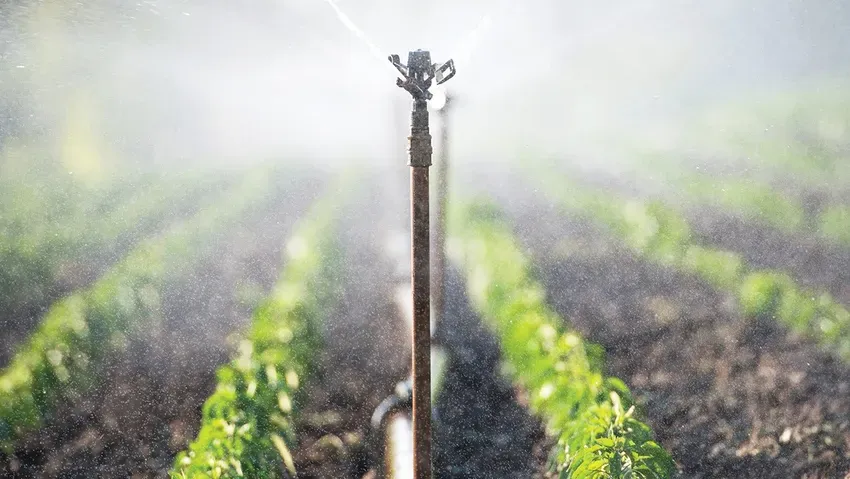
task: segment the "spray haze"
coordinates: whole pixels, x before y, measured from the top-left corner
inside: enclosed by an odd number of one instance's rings
[[[99,134],[111,148],[143,164],[243,162],[256,158],[279,157],[324,162],[353,157],[381,162],[397,160],[400,115],[392,111],[407,108],[407,97],[394,87],[394,76],[385,55],[427,48],[438,63],[454,56],[460,73],[450,86],[458,99],[456,155],[468,161],[509,159],[525,154],[607,157],[599,149],[621,136],[636,137],[636,128],[677,120],[712,102],[740,98],[767,85],[778,88],[812,72],[831,73],[847,61],[846,9],[837,2],[821,2],[817,10],[789,2],[615,2],[485,1],[418,4],[384,1],[299,0],[251,3],[143,2],[133,6],[103,3],[81,5],[70,11],[55,6],[5,6],[7,21],[4,74],[21,101],[7,103],[26,104],[47,132],[58,132],[69,99],[82,91]]]

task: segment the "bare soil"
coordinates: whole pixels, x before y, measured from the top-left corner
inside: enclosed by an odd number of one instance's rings
[[[538,447],[546,442],[542,424],[521,405],[518,399],[519,393],[500,372],[501,353],[498,341],[472,309],[465,294],[465,286],[457,271],[449,270],[446,275],[445,316],[435,338],[449,352],[449,360],[443,381],[444,385],[435,403],[434,460],[435,476],[444,479],[476,478],[487,479],[515,479],[530,478],[543,469],[550,449]]]

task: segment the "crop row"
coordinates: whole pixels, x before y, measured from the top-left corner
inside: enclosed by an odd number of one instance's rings
[[[568,329],[561,318],[546,304],[544,287],[534,278],[529,258],[525,256],[500,212],[492,205],[481,202],[455,207],[451,213],[450,253],[465,270],[470,298],[482,316],[492,326],[500,341],[505,362],[514,381],[529,392],[531,410],[546,422],[548,432],[558,440],[549,465],[565,478],[631,477],[646,478],[668,477],[676,470],[670,455],[655,442],[650,428],[636,417],[631,395],[626,385],[617,378],[603,376],[603,353],[597,345],[586,343],[579,334]]]
[[[626,148],[628,157],[640,159],[630,164],[630,173],[638,177],[642,184],[655,182],[677,203],[694,206],[713,205],[734,214],[765,223],[782,231],[813,234],[830,241],[850,246],[850,207],[847,203],[846,177],[850,172],[844,159],[850,146],[850,100],[844,82],[836,84],[822,83],[802,90],[770,94],[754,101],[750,99],[732,108],[725,107],[694,127],[691,136],[677,139],[678,144],[664,148],[646,148],[641,140]],[[814,213],[807,205],[813,192],[822,203]]]
[[[781,271],[750,269],[738,253],[708,247],[696,242],[687,222],[675,209],[660,202],[618,198],[611,193],[583,187],[566,177],[553,176],[549,171],[546,175],[536,175],[545,192],[569,213],[581,215],[606,226],[643,258],[698,276],[714,287],[732,294],[738,301],[743,314],[749,318],[777,318],[789,328],[812,339],[822,347],[845,360],[850,361],[850,313],[827,293],[812,291],[797,285],[793,279]]]
[[[680,139],[680,150],[696,151],[704,157],[710,157],[713,164],[719,164],[743,174],[747,172],[765,172],[773,176],[820,188],[846,188],[842,180],[850,171],[845,160],[847,149],[850,144],[850,97],[847,93],[847,84],[844,80],[835,82],[819,81],[795,90],[767,93],[758,98],[749,98],[737,105],[717,108],[691,129],[686,137]]]
[[[141,332],[162,320],[161,296],[170,284],[188,275],[199,261],[213,253],[217,239],[249,211],[268,201],[275,186],[274,181],[283,177],[275,170],[265,166],[253,169],[227,190],[219,200],[161,235],[141,242],[122,260],[113,266],[90,287],[73,293],[52,305],[33,334],[21,345],[9,364],[0,374],[0,449],[9,452],[21,436],[38,428],[49,419],[60,403],[73,400],[91,390],[100,380],[112,351],[121,349],[132,334]]]
[[[295,477],[296,473],[291,451],[295,443],[294,420],[302,401],[299,393],[314,371],[316,355],[322,340],[321,326],[323,317],[333,307],[341,285],[341,253],[336,235],[339,188],[333,188],[334,198],[328,196],[315,205],[307,217],[301,223],[287,245],[285,266],[273,292],[254,313],[250,330],[232,361],[218,370],[218,383],[215,391],[204,404],[201,427],[196,439],[176,459],[170,473],[173,478],[213,479],[246,477],[257,478]]]
[[[765,183],[750,179],[718,177],[695,173],[687,173],[665,169],[664,174],[665,181],[671,183],[674,189],[672,193],[683,205],[698,206],[709,205],[719,207],[730,213],[765,224],[787,233],[808,233],[837,244],[850,245],[850,205],[839,202],[824,205],[815,217],[807,217],[807,212],[802,199],[781,191]]]
[[[789,193],[778,188],[766,181],[738,176],[733,177],[708,173],[697,169],[682,167],[680,162],[670,163],[653,158],[634,166],[630,171],[642,182],[653,181],[662,181],[660,199],[684,208],[702,207],[707,206],[719,208],[730,214],[766,225],[786,233],[795,233],[817,237],[832,243],[850,246],[850,206],[840,199],[827,199],[813,212],[806,207],[804,196],[796,192]],[[554,162],[538,163],[540,168],[558,171],[560,167]]]
[[[97,191],[82,189],[73,185],[52,183],[41,186],[42,192],[34,192],[37,188],[9,188],[3,193],[4,214],[0,224],[0,262],[5,266],[0,273],[0,304],[7,310],[17,310],[20,306],[46,301],[51,289],[64,268],[74,263],[95,264],[105,261],[127,249],[136,237],[141,237],[180,215],[193,212],[205,202],[209,202],[210,193],[228,185],[229,181],[221,176],[204,176],[188,175],[175,178],[159,178],[149,175],[132,182],[122,181]]]

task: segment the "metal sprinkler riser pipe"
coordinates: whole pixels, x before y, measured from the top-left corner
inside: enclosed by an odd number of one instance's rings
[[[426,100],[420,99],[414,99],[411,115],[411,134],[409,137],[409,160],[408,165],[412,167],[428,167],[432,165],[432,152],[433,152],[429,127],[429,114]]]
[[[411,273],[413,314],[413,350],[411,366],[413,378],[413,396],[414,468],[414,479],[431,479],[431,409],[430,392],[431,388],[430,367],[430,282],[429,167],[410,167],[411,173],[411,197],[412,269]]]
[[[451,60],[440,66],[432,64],[429,51],[417,50],[409,52],[407,65],[402,64],[398,55],[390,55],[389,60],[402,75],[397,81],[397,85],[410,93],[413,99],[409,153],[411,205],[411,251],[412,261],[411,276],[413,311],[413,341],[411,366],[413,383],[412,408],[414,462],[413,469],[415,479],[432,479],[431,452],[430,321],[430,227],[429,170],[432,152],[427,101],[433,95],[428,91],[434,80],[440,84],[452,78],[456,72]]]

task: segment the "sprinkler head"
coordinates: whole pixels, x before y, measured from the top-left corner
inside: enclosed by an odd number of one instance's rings
[[[430,100],[433,96],[429,90],[434,80],[439,85],[451,79],[456,73],[453,60],[449,60],[442,65],[438,65],[431,62],[430,52],[421,50],[409,51],[407,66],[401,63],[399,55],[394,54],[389,56],[389,60],[404,77],[397,79],[397,86],[406,89],[415,99]]]

